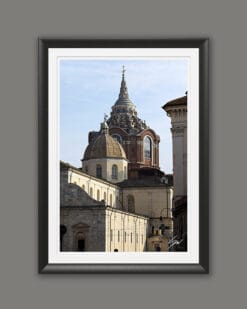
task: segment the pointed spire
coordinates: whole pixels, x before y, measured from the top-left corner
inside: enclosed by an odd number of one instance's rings
[[[123,65],[122,72],[122,78],[120,91],[119,96],[119,100],[120,98],[129,99],[127,85],[126,86],[125,75],[125,71],[126,71],[124,66]]]
[[[115,103],[115,107],[117,105],[122,105],[131,107],[135,108],[133,103],[132,102],[129,98],[128,89],[126,84],[125,75],[126,70],[124,65],[122,68],[122,78],[120,90],[118,99]]]

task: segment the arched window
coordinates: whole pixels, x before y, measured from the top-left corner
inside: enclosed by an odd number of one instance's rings
[[[118,169],[117,165],[114,164],[112,167],[112,179],[117,179],[118,177]]]
[[[98,188],[97,193],[97,199],[99,202],[100,198],[100,190]]]
[[[112,206],[112,194],[110,194],[110,206]]]
[[[150,137],[146,136],[145,135],[144,142],[144,158],[149,159],[153,158],[152,157],[152,142]]]
[[[104,198],[105,204],[107,202],[106,197],[106,192],[104,192]]]
[[[97,164],[96,167],[96,177],[98,178],[102,178],[102,168],[100,164]]]
[[[90,191],[90,196],[93,197],[93,188],[91,186]]]
[[[132,195],[128,195],[127,198],[128,212],[134,213],[135,211],[135,205],[134,196]]]
[[[82,188],[85,192],[85,185],[83,183]]]

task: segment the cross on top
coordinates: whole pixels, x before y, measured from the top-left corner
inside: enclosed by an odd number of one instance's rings
[[[124,76],[126,70],[124,64],[122,67],[122,75]]]

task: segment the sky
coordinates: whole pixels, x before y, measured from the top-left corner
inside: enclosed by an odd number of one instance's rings
[[[136,107],[138,113],[138,117],[146,121],[147,125],[154,130],[160,137],[160,168],[166,173],[172,173],[172,139],[170,130],[171,126],[170,118],[167,116],[165,111],[161,108],[165,103],[178,97],[184,96],[187,89],[188,77],[188,60],[180,58],[138,59],[123,58],[112,60],[78,59],[60,60],[60,155],[62,160],[71,164],[77,167],[81,167],[81,160],[88,143],[88,132],[93,130],[98,131],[104,118],[104,113],[110,116],[111,108],[118,98],[122,76],[122,66],[124,65],[126,70],[125,77],[128,89],[129,97]]]

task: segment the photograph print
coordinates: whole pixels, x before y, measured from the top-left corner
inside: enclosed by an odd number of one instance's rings
[[[60,140],[61,144],[60,195],[61,251],[143,252],[148,251],[187,251],[187,103],[188,63],[187,59],[149,60],[121,60],[61,60],[60,65],[61,82],[60,111]]]
[[[40,208],[40,226],[42,222],[47,224],[47,233],[46,238],[40,227],[40,249],[43,271],[47,265],[61,265],[58,271],[63,272],[66,264],[73,273],[82,264],[81,272],[90,272],[92,265],[104,272],[118,270],[125,271],[124,265],[134,270],[172,272],[175,268],[170,265],[200,265],[203,249],[207,257],[207,207],[203,209],[201,201],[207,202],[207,187],[202,185],[207,176],[202,166],[201,158],[204,153],[204,166],[207,167],[207,148],[203,149],[207,143],[202,143],[207,129],[207,119],[199,116],[203,112],[206,100],[201,96],[207,92],[202,91],[203,63],[200,59],[199,48],[184,48],[184,41],[175,48],[171,42],[161,41],[163,48],[145,46],[150,44],[149,40],[142,42],[139,48],[120,40],[116,44],[112,41],[87,41],[57,41],[41,40],[41,66],[47,67],[47,71],[41,71],[42,89],[41,104],[47,103],[47,111],[40,105],[42,113],[40,126],[47,129],[48,157],[41,156],[41,162],[47,164],[47,175],[48,201],[47,209]],[[200,268],[199,272],[204,272],[206,268]],[[43,120],[47,120],[47,128]],[[203,210],[205,220],[202,220]]]

